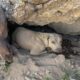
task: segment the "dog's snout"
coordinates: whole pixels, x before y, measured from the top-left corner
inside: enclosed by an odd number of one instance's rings
[[[46,51],[50,51],[53,50],[49,47],[45,48],[48,50]]]
[[[57,48],[57,52],[62,52],[62,48]]]

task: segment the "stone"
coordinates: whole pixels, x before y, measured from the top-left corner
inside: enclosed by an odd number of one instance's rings
[[[80,22],[78,21],[76,22],[71,24],[61,23],[55,23],[49,24],[50,27],[54,29],[59,33],[66,34],[75,35],[79,35],[80,33]]]
[[[4,60],[11,63],[13,58],[12,53],[10,49],[10,47],[6,41],[2,40],[0,40],[0,59],[3,60]]]
[[[80,32],[79,24],[77,23],[76,23],[77,21],[80,22],[79,18],[80,16],[80,1],[78,0],[16,0],[18,1],[14,0],[15,1],[11,0],[0,0],[0,7],[2,7],[2,9],[3,9],[5,13],[5,17],[9,20],[17,23],[20,24],[26,23],[27,24],[39,25],[43,26],[47,24],[53,23],[54,25],[54,21],[57,25],[60,22],[64,24],[61,24],[60,28],[59,28],[55,26],[53,27],[59,32],[65,34],[80,34],[79,32]],[[77,26],[75,25],[77,24]],[[71,25],[68,25],[69,24]]]
[[[4,9],[6,14],[5,14],[7,18],[11,20],[20,24],[27,23],[29,22],[34,23],[38,25],[43,25],[55,22],[69,23],[67,24],[72,23],[77,21],[75,20],[78,20],[80,16],[80,1],[78,0],[16,0],[18,1],[14,0],[15,1],[11,0],[0,0],[1,2],[0,1],[0,6]],[[38,9],[37,7],[38,5],[42,5],[42,8]],[[28,12],[33,13],[29,15],[25,12]],[[28,6],[28,10],[27,11],[26,6]],[[32,11],[31,9],[32,7]]]
[[[0,37],[3,38],[7,38],[8,34],[7,26],[7,22],[6,17],[3,10],[2,9],[1,7],[0,10]]]

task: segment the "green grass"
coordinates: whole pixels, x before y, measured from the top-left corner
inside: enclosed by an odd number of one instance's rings
[[[69,75],[70,74],[65,74],[61,80],[70,80]]]
[[[45,80],[52,80],[52,77],[48,75],[47,75],[42,79]]]
[[[76,70],[72,69],[74,70],[67,72],[66,71],[64,76],[63,76],[61,80],[69,80],[74,79],[75,80],[80,80],[80,71],[75,69]],[[71,78],[71,79],[70,79],[70,78]]]
[[[10,63],[6,62],[5,63],[4,71],[7,72],[10,66]]]
[[[47,77],[45,77],[44,80],[51,80],[51,78]]]

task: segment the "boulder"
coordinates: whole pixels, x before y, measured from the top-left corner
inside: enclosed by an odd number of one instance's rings
[[[53,23],[49,25],[50,27],[54,29],[59,33],[65,34],[76,35],[80,35],[80,22],[79,21],[71,24],[59,23]]]

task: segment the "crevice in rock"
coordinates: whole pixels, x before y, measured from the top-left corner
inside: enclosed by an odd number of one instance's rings
[[[28,29],[38,32],[43,32],[52,33],[56,32],[56,31],[48,26],[49,25],[41,26],[29,25],[28,24],[18,25],[17,23],[13,23],[9,21],[8,22],[8,39],[11,44],[12,42],[12,35],[15,30],[19,27],[26,27],[24,28]]]
[[[34,31],[37,31],[37,32],[48,32],[48,33],[54,33],[54,32],[57,32],[56,31],[48,26],[48,25],[45,25],[45,26],[35,26],[35,25],[28,25],[28,24],[18,25],[19,24],[13,23],[8,21],[8,40],[10,44],[12,44],[12,35],[14,31],[19,27],[25,27],[26,29],[29,29]],[[63,38],[62,46],[63,46],[63,53],[60,54],[62,54],[65,55],[65,57],[70,59],[70,57],[72,54],[74,56],[79,54],[76,51],[74,52],[73,48],[74,48],[75,44],[72,44],[72,41],[73,41],[73,43],[75,43],[76,41],[74,41],[74,38],[75,40],[78,40],[79,36],[63,35],[63,34],[61,34]],[[78,49],[79,48],[79,46],[75,48]],[[77,42],[78,43],[78,41]],[[75,52],[76,52],[76,53]]]

